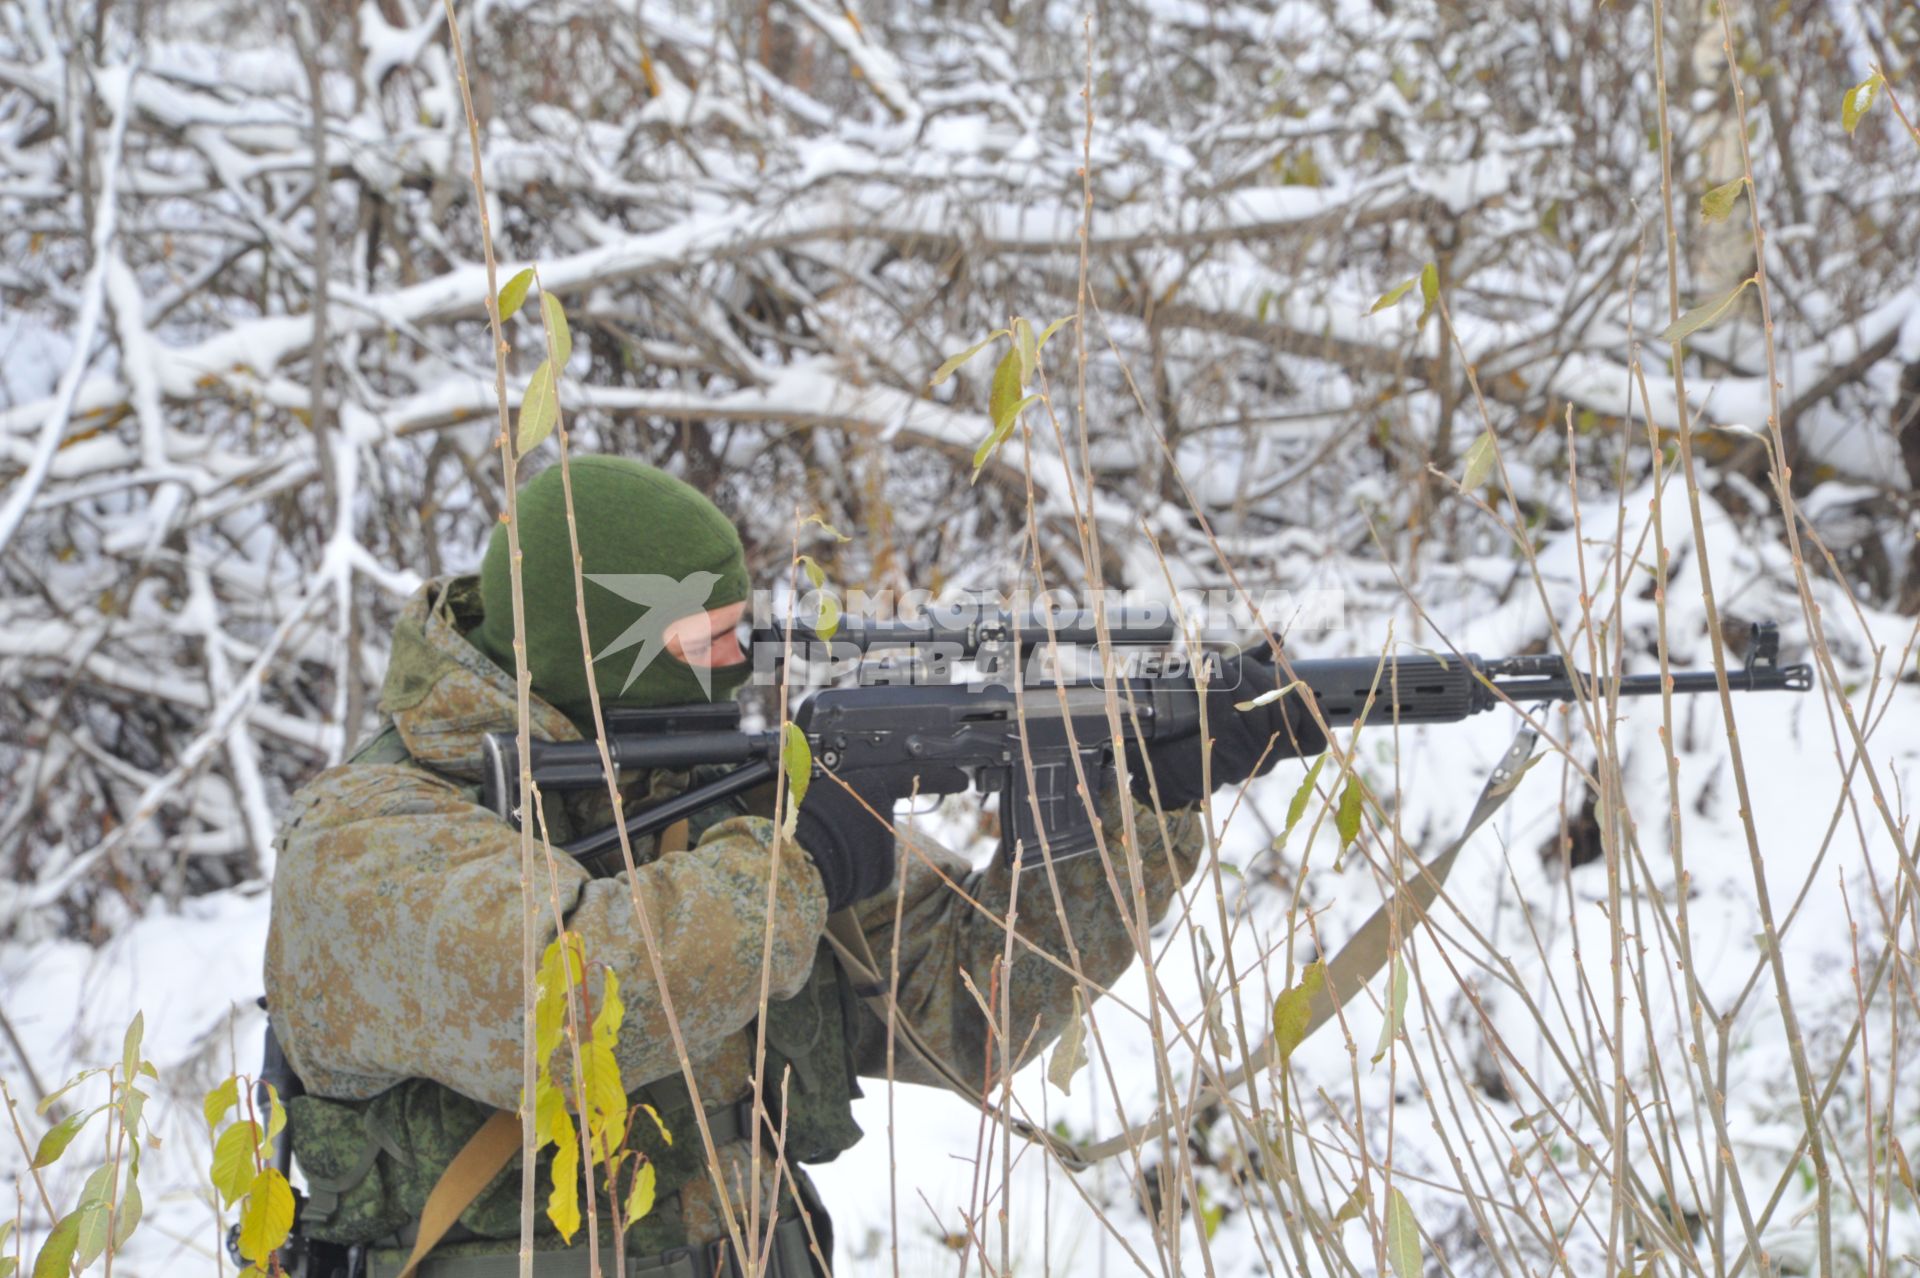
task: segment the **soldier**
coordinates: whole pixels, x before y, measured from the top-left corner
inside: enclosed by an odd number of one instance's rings
[[[511,601],[505,528],[496,528],[478,575],[428,582],[395,627],[376,735],[297,794],[282,833],[265,969],[273,1030],[306,1090],[288,1103],[292,1148],[308,1183],[300,1236],[355,1249],[374,1278],[405,1273],[416,1244],[430,1248],[411,1270],[423,1278],[518,1275],[519,1153],[482,1166],[460,1153],[497,1112],[516,1109],[522,1085],[522,901],[519,833],[478,803],[483,735],[515,729]],[[837,784],[818,782],[800,805],[796,842],[774,866],[772,822],[743,803],[697,815],[685,838],[637,841],[634,874],[595,879],[564,856],[534,944],[544,949],[564,924],[583,939],[595,999],[603,968],[616,972],[626,1011],[614,1053],[634,1099],[653,1105],[675,1141],[639,1121],[631,1138],[656,1165],[657,1204],[627,1232],[628,1274],[686,1278],[733,1272],[721,1191],[708,1167],[668,1020],[632,913],[636,899],[651,921],[727,1192],[736,1205],[757,1160],[762,1204],[778,1203],[768,1274],[791,1278],[823,1271],[832,1254],[830,1225],[798,1164],[829,1160],[861,1136],[851,1113],[860,1075],[886,1076],[886,1027],[857,996],[823,937],[830,913],[851,909],[874,955],[898,955],[898,1009],[946,1061],[982,1063],[990,1033],[960,974],[985,988],[1005,931],[948,885],[955,882],[988,913],[1005,917],[1014,870],[907,856],[897,879],[894,833]],[[624,458],[586,457],[571,464],[594,674],[606,706],[679,704],[731,697],[749,669],[734,633],[750,589],[739,534],[704,496],[661,471]],[[593,733],[560,475],[552,468],[527,483],[518,498],[533,736],[555,742]],[[1134,813],[1145,897],[1157,918],[1202,854],[1200,743],[1157,744],[1134,768],[1153,767],[1167,820],[1143,805]],[[1236,693],[1211,692],[1212,782],[1224,786],[1326,743],[1288,698],[1242,714],[1231,703],[1274,684],[1269,667],[1246,661]],[[1039,1027],[1023,1048],[1031,1057],[1066,1029],[1075,981],[1037,952],[1069,958],[1044,877],[1025,883],[1010,987],[1010,1025]],[[1088,855],[1056,866],[1079,963],[1089,981],[1109,986],[1134,955],[1102,858]],[[545,797],[546,832],[556,844],[611,823],[608,796],[600,789]],[[541,1213],[533,1273],[545,1278],[588,1273],[586,1246],[566,1248]],[[768,1078],[770,1123],[784,1127],[785,1169],[770,1155],[770,1130],[755,1160],[751,1077]],[[636,802],[677,792],[688,776],[651,773],[624,792]],[[1124,795],[1101,797],[1106,839],[1120,849]],[[763,979],[768,986],[765,1068],[754,1062]],[[936,1073],[901,1053],[897,1077],[938,1084]],[[859,797],[884,815],[899,796],[870,789]],[[1115,853],[1122,900],[1133,901],[1127,857]],[[422,1212],[458,1218],[437,1241]]]

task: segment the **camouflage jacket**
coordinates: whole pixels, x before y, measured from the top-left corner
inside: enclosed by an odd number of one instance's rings
[[[312,1166],[297,1129],[363,1124],[399,1212],[417,1212],[442,1167],[491,1107],[516,1108],[522,1083],[522,920],[519,833],[477,803],[483,734],[514,729],[514,681],[463,638],[480,612],[475,578],[429,582],[402,613],[379,705],[384,731],[351,762],[324,772],[296,795],[281,836],[264,975],[276,1034],[315,1101],[293,1115],[296,1153],[316,1184],[368,1169]],[[566,857],[536,869],[539,951],[556,935],[556,915],[583,938],[589,963],[616,971],[626,1011],[614,1054],[629,1085],[685,1096],[673,1037],[632,910],[645,908],[659,945],[673,1007],[704,1105],[710,1109],[748,1094],[763,980],[779,1010],[811,1007],[794,1025],[829,1025],[859,1074],[886,1076],[886,1032],[878,1017],[850,998],[824,937],[825,895],[810,860],[787,849],[774,870],[771,821],[738,810],[695,820],[692,845],[661,857],[647,840],[636,843],[634,874],[594,879]],[[899,1005],[949,1061],[973,1073],[989,1061],[987,1025],[961,974],[982,990],[1006,947],[1004,920],[1015,878],[999,860],[981,871],[951,854],[908,858],[899,883],[857,911],[874,955],[899,962]],[[1089,856],[1059,864],[1060,911],[1041,873],[1022,880],[1011,988],[1011,1018],[1028,1058],[1058,1038],[1072,1014],[1073,979],[1044,955],[1069,961],[1063,916],[1087,978],[1104,987],[1124,971],[1134,952],[1102,857]],[[715,1190],[690,1138],[662,1151],[662,1197],[647,1248],[706,1241],[725,1233]],[[1201,839],[1193,813],[1170,814],[1164,829],[1150,810],[1135,806],[1146,902],[1156,919],[1198,861]],[[518,1173],[506,1173],[461,1219],[470,1234],[517,1237]],[[606,795],[597,791],[546,806],[553,843],[608,823]],[[1121,847],[1120,800],[1108,794],[1103,815],[1123,901],[1136,899]],[[574,725],[536,697],[530,727],[539,739],[578,739]],[[656,774],[638,781],[639,796],[669,792],[686,779]],[[905,1081],[938,1082],[901,1050],[894,1073]],[[843,1112],[844,1133],[813,1155],[830,1156],[859,1135]],[[743,1173],[745,1141],[723,1157],[727,1181]],[[801,1058],[793,1086],[809,1086]],[[395,1220],[360,1224],[390,1233]],[[845,1111],[850,1077],[834,1102]]]

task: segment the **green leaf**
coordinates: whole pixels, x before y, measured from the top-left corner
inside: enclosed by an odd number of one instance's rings
[[[116,1252],[123,1247],[139,1223],[143,1213],[143,1202],[132,1165],[130,1163],[123,1191],[116,1209],[113,1230],[112,1244]]]
[[[1378,298],[1369,310],[1370,315],[1395,306],[1414,286],[1417,280],[1409,278]]]
[[[90,1068],[79,1072],[60,1087],[43,1098],[35,1108],[35,1113],[44,1116],[61,1097],[87,1079],[104,1071],[97,1068]]]
[[[1728,312],[1744,290],[1755,282],[1755,278],[1750,275],[1728,293],[1690,309],[1661,332],[1660,339],[1672,343],[1677,343],[1696,332],[1717,322]]]
[[[76,1208],[77,1226],[75,1240],[74,1263],[83,1270],[92,1264],[105,1250],[110,1234],[110,1211],[105,1200]]]
[[[80,1212],[76,1211],[61,1219],[50,1233],[37,1256],[32,1273],[34,1278],[66,1278],[70,1270],[78,1236]]]
[[[1338,803],[1335,820],[1342,852],[1353,843],[1360,831],[1364,787],[1357,777],[1349,777]]]
[[[813,763],[810,745],[804,732],[795,723],[787,722],[784,727],[781,751],[781,766],[787,778],[788,794],[785,823],[783,829],[784,838],[792,838],[799,807],[809,788]]]
[[[1436,263],[1428,262],[1422,269],[1419,279],[1423,301],[1423,307],[1419,321],[1422,325],[1434,313],[1438,306],[1440,287]]]
[[[1877,71],[1866,80],[1850,88],[1843,99],[1842,116],[1843,127],[1849,135],[1853,134],[1860,120],[1872,107],[1884,82],[1881,74]]]
[[[517,451],[523,455],[538,447],[551,433],[557,421],[558,409],[554,366],[551,361],[543,361],[532,376],[522,397],[517,430]]]
[[[108,1203],[113,1186],[114,1170],[112,1164],[104,1164],[90,1174],[75,1202],[75,1209]]]
[[[799,555],[799,563],[804,575],[815,589],[819,589],[824,586],[825,578],[824,571],[816,561],[809,555]]]
[[[1461,482],[1462,488],[1470,492],[1477,491],[1487,482],[1497,458],[1497,442],[1491,428],[1482,431],[1467,451]]]
[[[1009,335],[1007,330],[996,329],[981,341],[961,352],[948,358],[936,371],[931,380],[929,385],[936,386],[942,383],[963,365],[998,338]]]
[[[1314,761],[1289,803],[1286,822],[1280,841],[1283,845],[1301,819],[1313,795],[1315,783],[1327,756],[1323,752]]]
[[[1086,1034],[1084,998],[1077,985],[1072,991],[1072,1014],[1068,1026],[1055,1047],[1047,1069],[1048,1080],[1064,1094],[1070,1094],[1072,1079],[1086,1063],[1087,1055],[1085,1047]]]
[[[1234,703],[1236,710],[1245,712],[1273,703],[1302,685],[1300,681],[1296,680],[1283,686],[1267,691],[1247,701]]]
[[[1742,176],[1708,191],[1701,199],[1701,214],[1704,221],[1710,223],[1723,221],[1730,217],[1734,207],[1745,186],[1746,178]]]
[[[1376,1064],[1386,1055],[1392,1041],[1403,1025],[1408,992],[1408,973],[1403,959],[1396,953],[1390,974],[1386,1002],[1386,1017],[1383,1023],[1377,1048],[1371,1062]]]
[[[286,1242],[293,1224],[295,1207],[293,1193],[287,1180],[276,1168],[268,1167],[261,1170],[252,1180],[239,1223],[238,1245],[241,1255],[263,1268],[267,1267],[269,1256]]]
[[[1423,1258],[1419,1225],[1405,1196],[1397,1187],[1389,1190],[1386,1214],[1386,1251],[1388,1261],[1398,1278],[1422,1278]]]
[[[1284,1064],[1306,1036],[1314,998],[1324,986],[1325,972],[1324,964],[1317,960],[1305,968],[1298,984],[1282,992],[1276,1000],[1274,1010],[1274,1040]]]
[[[223,1132],[215,1145],[210,1172],[212,1183],[221,1196],[224,1205],[229,1206],[246,1194],[255,1174],[255,1152],[258,1141],[259,1125],[250,1119],[236,1123]]]
[[[498,299],[499,317],[502,324],[513,317],[522,306],[527,296],[535,274],[533,268],[529,267],[522,270],[513,276],[501,290]]]
[[[552,360],[556,369],[564,370],[570,358],[572,349],[570,329],[563,305],[558,296],[543,288],[541,299],[543,321],[547,330]]]
[[[136,1012],[125,1033],[123,1044],[122,1081],[129,1084],[138,1075],[144,1024],[143,1012]]]
[[[1040,332],[1036,344],[1036,350],[1043,349],[1049,339],[1064,325],[1074,318],[1072,314],[1058,318]]]
[[[823,640],[830,640],[837,631],[841,615],[839,603],[830,595],[822,595],[814,627],[815,633]]]
[[[646,1217],[653,1209],[656,1191],[656,1171],[651,1161],[643,1159],[637,1168],[626,1208],[626,1224],[630,1226]]]
[[[68,1116],[47,1131],[40,1141],[30,1166],[35,1169],[46,1167],[57,1160],[77,1135],[84,1125],[98,1110],[78,1111]]]

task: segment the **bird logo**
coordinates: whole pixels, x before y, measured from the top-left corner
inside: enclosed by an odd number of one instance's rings
[[[642,573],[584,573],[585,579],[640,607],[640,616],[593,657],[595,665],[629,648],[638,646],[638,651],[619,693],[624,694],[666,648],[666,631],[673,622],[704,610],[715,585],[721,580],[720,574],[701,570],[684,577]],[[711,693],[710,671],[696,665],[692,669],[704,692]]]

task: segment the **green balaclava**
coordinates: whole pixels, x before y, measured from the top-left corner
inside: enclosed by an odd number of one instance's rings
[[[674,620],[746,599],[750,587],[740,536],[723,514],[696,489],[658,469],[626,457],[590,456],[572,461],[570,471],[581,556],[588,631],[602,706],[651,706],[724,700],[745,681],[751,667],[746,662],[704,669],[693,668],[665,649],[663,631]],[[591,734],[592,714],[578,625],[562,475],[557,465],[539,474],[521,488],[517,502],[529,668],[534,692]],[[494,528],[479,574],[485,616],[468,638],[511,673],[513,620],[507,531],[503,523]]]

